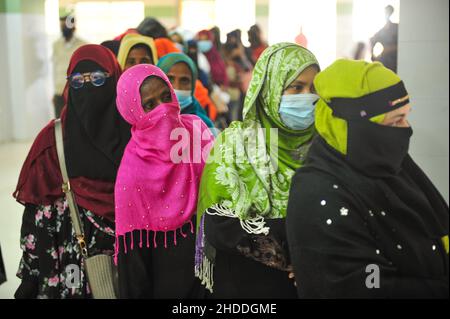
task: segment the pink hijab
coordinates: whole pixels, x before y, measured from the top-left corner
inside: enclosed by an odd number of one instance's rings
[[[117,108],[124,119],[132,125],[132,136],[125,150],[118,172],[115,186],[116,220],[116,241],[122,237],[126,253],[127,249],[125,237],[126,233],[136,230],[141,230],[140,248],[142,245],[142,236],[147,236],[147,247],[149,247],[149,232],[153,231],[153,241],[156,248],[156,232],[165,232],[165,244],[167,248],[167,232],[174,232],[174,242],[176,246],[177,230],[184,237],[187,237],[180,229],[189,222],[193,233],[192,218],[196,211],[199,184],[206,157],[213,143],[213,137],[208,128],[199,117],[192,115],[181,115],[179,104],[171,84],[164,72],[154,65],[142,64],[127,69],[120,78],[117,85]],[[141,104],[140,87],[144,80],[150,76],[160,77],[170,89],[173,102],[161,104],[146,114]],[[174,155],[184,154],[183,157],[173,160]],[[116,257],[118,250],[118,242],[116,242]],[[135,246],[132,239],[131,250]]]

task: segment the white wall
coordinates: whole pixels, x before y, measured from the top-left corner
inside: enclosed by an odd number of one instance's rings
[[[49,62],[47,58],[47,51],[44,14],[4,13],[0,15],[0,37],[5,44],[0,51],[1,82],[0,89],[0,126],[0,142],[11,140],[26,140],[34,138],[51,117],[51,106],[50,89],[48,80],[49,74]]]
[[[137,27],[144,18],[144,1],[119,1],[117,2],[79,2],[75,4],[75,14],[77,26],[76,35],[87,42],[98,44],[106,40],[112,39],[132,27]]]
[[[410,152],[412,156],[432,180],[448,202],[449,196],[449,0],[401,0],[400,10],[398,72],[410,93],[413,110],[411,114],[411,121],[414,131]]]
[[[6,50],[0,50],[0,69],[2,76],[0,79],[0,143],[10,140],[12,136],[12,118],[10,106],[10,96],[8,92],[10,91],[9,81],[7,80],[9,77],[9,71]],[[0,17],[0,39],[6,39],[7,29],[6,30],[7,18],[7,14],[1,12]]]
[[[269,15],[269,24],[268,41],[270,45],[280,42],[294,42],[296,37],[300,32],[300,27],[303,27],[303,32],[308,41],[308,47],[315,55],[322,69],[328,67],[336,58],[336,0],[270,0]]]

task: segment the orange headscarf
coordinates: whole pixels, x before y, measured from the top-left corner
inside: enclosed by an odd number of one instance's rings
[[[197,80],[196,83],[194,92],[194,96],[198,101],[202,107],[206,110],[208,115],[212,121],[215,121],[217,116],[217,107],[212,101],[209,96],[208,90],[204,87],[200,80]]]
[[[157,48],[157,53],[159,58],[160,58],[170,53],[180,53],[180,50],[176,47],[172,41],[166,38],[156,38],[158,39],[154,39],[155,44]]]

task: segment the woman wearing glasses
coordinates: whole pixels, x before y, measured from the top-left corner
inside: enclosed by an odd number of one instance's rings
[[[72,190],[78,205],[90,257],[101,253],[112,254],[114,250],[114,182],[124,149],[130,138],[130,127],[118,113],[115,104],[116,83],[120,75],[120,68],[114,56],[107,48],[97,45],[85,45],[77,50],[72,56],[68,70],[68,79],[64,93],[66,104],[61,116],[66,164]],[[15,293],[15,298],[89,298],[91,295],[82,266],[79,247],[73,235],[73,229],[67,202],[61,188],[62,179],[56,150],[53,119],[38,135],[24,163],[14,196],[25,208],[21,232],[21,246],[23,254],[17,275],[23,281]]]

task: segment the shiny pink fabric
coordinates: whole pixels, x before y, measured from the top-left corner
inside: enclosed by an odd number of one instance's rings
[[[179,105],[172,86],[165,74],[156,66],[145,64],[141,64],[126,70],[118,81],[117,88],[117,107],[124,119],[132,125],[132,136],[125,150],[118,173],[115,187],[116,219],[116,237],[121,236],[134,230],[148,231],[163,232],[176,231],[191,220],[196,211],[199,184],[206,157],[202,157],[201,152],[208,154],[209,150],[213,143],[213,137],[208,128],[199,117],[192,115],[181,115]],[[145,113],[141,105],[140,88],[143,81],[150,76],[155,76],[164,80],[170,89],[172,97],[172,102],[159,105],[149,113]],[[183,161],[178,163],[174,162],[171,153],[184,154]]]

